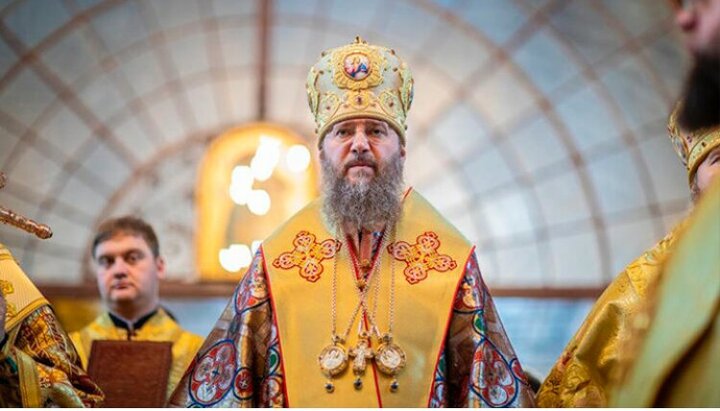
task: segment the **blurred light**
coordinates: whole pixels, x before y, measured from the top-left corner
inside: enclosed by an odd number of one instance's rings
[[[250,193],[247,204],[249,209],[253,214],[258,215],[265,215],[269,211],[271,204],[270,195],[264,190],[252,190]]]
[[[262,241],[257,240],[252,242],[251,247],[252,254],[255,255],[255,254],[261,245],[262,243]]]
[[[253,178],[252,171],[250,167],[245,165],[238,165],[232,170],[231,184],[235,185],[246,186],[250,187],[253,183]]]
[[[244,244],[232,244],[230,247],[220,250],[219,255],[219,260],[222,267],[226,270],[232,272],[237,272],[242,268],[249,267],[252,259],[249,247]]]
[[[226,270],[232,272],[236,272],[241,269],[241,265],[238,257],[233,253],[231,249],[227,248],[225,249],[221,249],[219,253],[219,260],[222,267]]]
[[[229,193],[231,198],[236,204],[241,205],[245,205],[248,201],[252,190],[251,187],[243,187],[236,185],[231,185],[229,189]]]
[[[251,168],[243,165],[239,165],[234,168],[232,172],[231,183],[229,190],[229,194],[234,203],[240,205],[245,205],[248,201],[253,183],[253,178]]]
[[[242,268],[249,267],[251,263],[252,259],[252,254],[251,256],[250,250],[248,246],[244,244],[234,244],[229,248],[236,254]]]
[[[294,145],[289,148],[286,155],[286,161],[288,168],[291,172],[298,173],[305,171],[308,167],[310,163],[311,158],[310,153],[306,146],[298,144],[299,145]]]
[[[261,136],[259,145],[250,165],[254,178],[260,181],[265,181],[271,176],[278,163],[280,156],[280,148],[281,142],[275,138],[265,136]]]

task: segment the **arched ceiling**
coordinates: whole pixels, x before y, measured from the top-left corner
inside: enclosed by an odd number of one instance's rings
[[[39,282],[80,282],[93,227],[106,216],[139,212],[157,227],[174,279],[193,278],[194,192],[196,171],[207,142],[229,127],[260,119],[290,126],[313,142],[313,124],[303,88],[308,69],[322,50],[351,42],[358,33],[370,42],[391,46],[410,66],[416,81],[415,98],[409,118],[407,182],[425,195],[476,244],[483,272],[490,285],[509,287],[601,287],[629,261],[664,235],[689,206],[685,173],[666,138],[665,121],[689,62],[674,28],[668,3],[655,0],[552,1],[530,0],[411,0],[358,2],[319,0],[182,0],[164,1],[96,0],[19,0],[5,3],[0,10],[0,167],[8,176],[7,187],[0,192],[0,204],[51,225],[56,235],[42,242],[9,227],[0,227],[0,238]]]

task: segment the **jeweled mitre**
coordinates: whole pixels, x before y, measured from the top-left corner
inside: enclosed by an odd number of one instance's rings
[[[309,70],[306,87],[310,109],[316,121],[320,146],[325,133],[337,122],[355,118],[372,118],[385,121],[396,130],[403,144],[405,143],[406,118],[413,99],[413,80],[408,66],[396,54],[394,50],[385,47],[369,44],[357,36],[354,43],[322,52],[320,60]]]
[[[669,135],[675,150],[688,172],[688,179],[691,184],[698,167],[709,153],[716,148],[720,146],[720,127],[713,127],[702,129],[692,132],[688,132],[680,128],[677,119],[682,103],[681,101],[675,107],[669,118],[667,127]]]

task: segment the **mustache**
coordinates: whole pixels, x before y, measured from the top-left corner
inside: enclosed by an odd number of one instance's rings
[[[351,167],[362,166],[372,167],[375,172],[378,168],[378,162],[368,156],[359,156],[358,158],[348,161],[343,167],[343,172],[346,173]]]

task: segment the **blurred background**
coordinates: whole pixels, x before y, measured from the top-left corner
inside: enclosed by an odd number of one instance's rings
[[[8,226],[0,226],[0,238],[55,306],[67,330],[76,330],[95,317],[99,306],[88,254],[94,228],[105,218],[130,213],[146,218],[157,230],[170,273],[162,289],[162,300],[183,326],[204,336],[209,332],[258,245],[271,230],[318,193],[318,171],[313,120],[307,107],[304,85],[307,72],[323,50],[352,42],[355,36],[394,48],[408,63],[415,79],[415,98],[409,117],[406,182],[422,193],[476,245],[481,267],[522,364],[543,377],[604,287],[628,263],[662,237],[688,210],[689,198],[685,172],[667,137],[665,126],[689,61],[674,25],[669,2],[654,0],[369,0],[361,2],[321,0],[0,0],[0,167],[9,180],[0,194],[0,204],[51,226],[55,235],[45,242]]]

